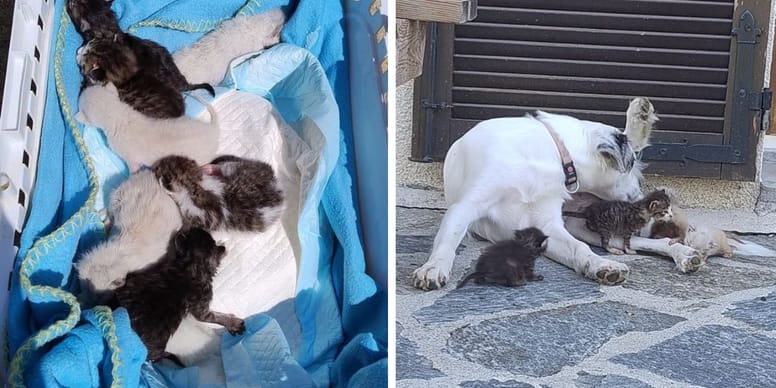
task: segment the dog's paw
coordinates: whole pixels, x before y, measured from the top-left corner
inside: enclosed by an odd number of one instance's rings
[[[450,266],[443,266],[437,261],[428,260],[430,261],[414,271],[411,279],[414,287],[421,289],[425,291],[441,288],[445,286],[449,278],[450,270]]]
[[[591,265],[592,270],[587,276],[605,285],[616,285],[621,283],[626,280],[629,270],[628,266],[626,264],[608,260],[602,259],[598,265]]]
[[[624,255],[624,252],[621,250],[617,248],[612,247],[608,247],[607,249],[606,247],[606,251],[615,255]]]
[[[697,271],[705,265],[706,255],[702,252],[682,244],[675,244],[670,246],[671,250],[671,255],[678,270],[683,273],[692,273]]]

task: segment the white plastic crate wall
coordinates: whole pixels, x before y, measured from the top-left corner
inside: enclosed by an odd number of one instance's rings
[[[5,333],[8,297],[12,268],[19,246],[21,232],[28,212],[28,206],[34,185],[37,168],[41,129],[47,88],[54,8],[54,0],[16,0],[13,14],[11,36],[2,105],[0,109],[0,323],[0,329]],[[4,382],[7,375],[3,361],[0,365],[0,373]],[[5,335],[0,335],[0,345],[5,348]]]

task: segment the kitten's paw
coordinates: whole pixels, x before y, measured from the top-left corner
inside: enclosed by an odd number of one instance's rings
[[[626,264],[604,259],[599,259],[599,263],[590,266],[590,272],[588,272],[588,277],[595,280],[604,285],[616,285],[621,283],[626,280],[629,270],[628,266]]]
[[[617,248],[609,247],[605,249],[607,250],[606,251],[615,255],[623,255],[624,253],[623,251]]]
[[[419,268],[414,271],[411,278],[414,287],[427,291],[444,287],[449,278],[451,263],[449,261],[429,259],[429,261]]]
[[[723,252],[723,257],[728,258],[732,258],[734,256],[732,251],[726,251],[728,252]]]
[[[242,334],[245,330],[245,323],[243,319],[238,318],[235,316],[230,315],[228,321],[225,326],[227,330],[231,335],[235,335]]]

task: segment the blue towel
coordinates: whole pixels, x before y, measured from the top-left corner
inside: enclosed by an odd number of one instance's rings
[[[216,2],[185,0],[115,0],[114,5],[122,27],[142,37],[153,39],[173,50],[188,45],[222,21],[238,13],[250,15],[283,5],[292,13],[282,33],[282,41],[308,49],[321,63],[339,107],[341,143],[326,146],[335,152],[327,169],[331,175],[318,203],[305,203],[301,216],[311,217],[315,222],[300,225],[300,232],[315,232],[316,239],[302,239],[303,251],[316,253],[312,258],[304,258],[300,269],[295,306],[301,328],[301,339],[291,347],[268,315],[249,318],[251,331],[238,344],[223,342],[224,357],[241,357],[260,343],[278,345],[281,361],[295,377],[319,386],[361,383],[387,385],[386,351],[387,339],[387,299],[366,272],[355,204],[354,173],[348,52],[344,48],[343,5],[320,0],[264,1],[227,0]],[[8,343],[11,356],[10,377],[12,385],[37,384],[89,387],[119,382],[124,386],[156,386],[169,377],[144,362],[145,349],[129,327],[126,312],[120,309],[112,313],[98,309],[82,312],[72,294],[72,259],[79,253],[105,238],[97,207],[99,177],[89,157],[81,126],[73,120],[80,80],[74,54],[81,41],[60,3],[56,5],[52,61],[42,135],[37,184],[31,199],[31,212],[24,230],[14,272],[9,304]],[[304,231],[310,225],[318,225],[318,230]],[[380,106],[372,106],[375,115],[380,115]]]

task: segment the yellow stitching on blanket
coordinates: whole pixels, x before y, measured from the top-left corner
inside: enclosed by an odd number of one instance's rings
[[[85,165],[90,186],[90,193],[84,205],[69,219],[52,233],[36,241],[22,260],[19,267],[19,282],[22,289],[27,295],[27,300],[42,299],[60,300],[70,306],[70,311],[66,318],[55,322],[45,329],[39,331],[26,339],[14,355],[9,372],[9,381],[12,386],[25,387],[23,373],[30,355],[33,351],[75,327],[80,317],[80,307],[74,295],[59,288],[40,285],[33,285],[30,278],[42,255],[46,253],[52,248],[51,240],[64,239],[68,232],[73,233],[83,226],[85,220],[84,215],[92,212],[97,193],[98,183],[94,168],[87,154],[87,150],[81,134],[77,131],[70,107],[65,96],[62,75],[62,64],[61,57],[63,53],[65,32],[70,20],[66,12],[60,9],[60,22],[57,33],[54,57],[54,74],[57,94],[60,100],[65,120],[77,145],[81,162]],[[102,222],[97,218],[96,224],[104,229]],[[90,217],[94,223],[95,217]]]
[[[207,21],[203,20],[199,21],[189,21],[179,20],[177,21],[173,20],[169,21],[157,19],[144,20],[131,25],[128,29],[129,32],[133,32],[142,27],[159,27],[191,33],[202,32],[208,32],[212,30],[226,19],[228,18],[224,18],[216,21]]]
[[[386,56],[381,63],[381,71],[383,74],[387,72],[388,70],[389,65],[388,61],[388,57]]]
[[[245,15],[254,14],[261,10],[262,5],[260,1],[256,0],[250,0],[242,7],[237,11],[236,15],[244,16]],[[259,10],[254,10],[253,7],[255,6],[259,8]]]
[[[113,377],[111,387],[119,388],[123,386],[122,377],[119,372],[119,369],[122,364],[121,360],[119,356],[121,350],[117,339],[115,323],[113,319],[112,312],[107,306],[97,306],[92,309],[96,316],[104,338],[107,340],[108,346],[111,352],[111,361],[113,365],[111,373]]]
[[[385,26],[381,26],[376,33],[376,43],[380,44],[379,43],[384,39],[386,33]]]

